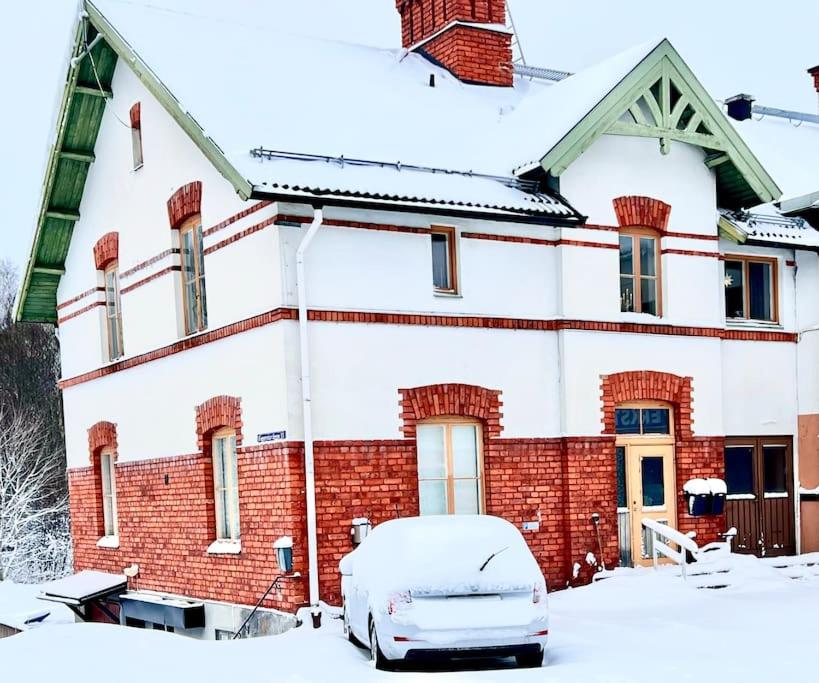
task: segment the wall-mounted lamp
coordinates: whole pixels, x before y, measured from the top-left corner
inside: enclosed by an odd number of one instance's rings
[[[276,559],[280,570],[282,574],[287,575],[291,573],[293,568],[293,539],[288,536],[282,536],[273,545],[276,552]]]
[[[352,520],[350,532],[351,540],[354,547],[358,547],[369,534],[372,529],[372,525],[369,519],[363,517],[361,518],[356,518]]]

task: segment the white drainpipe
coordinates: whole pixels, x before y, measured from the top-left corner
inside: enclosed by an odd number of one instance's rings
[[[306,290],[305,254],[323,222],[323,209],[315,209],[313,220],[297,249],[296,256],[296,268],[299,321],[299,333],[303,414],[303,428],[305,471],[305,484],[309,578],[309,597],[314,627],[319,627],[320,621],[318,568],[317,547],[315,476],[312,422],[309,344],[308,335],[308,314]]]

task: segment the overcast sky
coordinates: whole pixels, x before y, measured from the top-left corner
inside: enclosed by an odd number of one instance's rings
[[[509,0],[527,62],[574,72],[640,42],[667,35],[715,98],[723,98],[738,92],[751,92],[761,104],[815,113],[818,100],[805,69],[819,63],[819,2],[815,0],[778,0],[772,3],[755,0],[688,0],[684,2],[659,2],[655,0],[571,0]],[[0,202],[4,208],[4,219],[0,224],[0,259],[10,259],[21,267],[26,259],[37,210],[48,146],[53,136],[53,124],[60,88],[66,74],[66,50],[77,14],[78,0],[28,0],[24,3],[6,3],[3,13],[6,30],[0,45],[0,68],[5,94],[0,112],[0,147],[5,157],[1,172]],[[399,46],[399,21],[393,0],[142,0],[116,0],[166,7],[176,11],[213,15],[231,21],[258,21],[257,15],[285,31],[387,47]]]

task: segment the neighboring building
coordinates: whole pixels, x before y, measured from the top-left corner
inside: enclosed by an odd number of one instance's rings
[[[264,605],[290,611],[305,603],[339,603],[338,559],[351,549],[350,523],[363,516],[376,523],[401,515],[479,512],[503,516],[521,527],[553,589],[588,580],[596,563],[645,563],[641,518],[650,515],[708,542],[729,526],[725,516],[691,517],[681,487],[692,477],[727,475],[741,552],[793,553],[817,541],[799,534],[798,473],[817,469],[817,437],[799,434],[819,413],[816,343],[819,234],[806,224],[780,219],[776,230],[754,229],[743,210],[777,201],[783,192],[667,40],[645,44],[561,81],[515,75],[503,2],[399,0],[405,50],[384,50],[275,34],[251,21],[225,24],[130,3],[97,0],[78,30],[36,235],[17,310],[19,319],[58,324],[76,568],[117,572],[138,564],[140,588],[206,601],[253,605],[278,572],[272,545],[281,536],[293,537],[295,572]],[[235,622],[212,620],[202,633],[207,638],[235,631]],[[736,505],[754,500],[754,522],[737,516]]]

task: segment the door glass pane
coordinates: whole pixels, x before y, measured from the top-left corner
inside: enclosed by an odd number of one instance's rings
[[[645,434],[670,434],[669,409],[657,408],[655,409],[642,409],[642,432]]]
[[[786,447],[777,445],[769,446],[763,446],[764,468],[764,493],[782,493],[787,491],[786,478]]]
[[[656,240],[651,237],[640,237],[640,263],[641,275],[646,276],[656,276]]]
[[[620,277],[620,287],[621,309],[622,312],[634,312],[635,300],[634,296],[635,280],[633,277]]]
[[[725,310],[727,318],[740,318],[744,317],[743,263],[738,261],[725,261]]]
[[[641,470],[643,506],[660,506],[665,504],[664,474],[663,467],[663,458],[659,456],[648,456],[641,459]]]
[[[617,504],[618,508],[625,508],[628,506],[627,499],[626,476],[625,453],[626,448],[621,446],[616,448],[616,462],[617,484]]]
[[[640,312],[652,315],[657,315],[657,295],[656,291],[657,283],[655,278],[641,278],[640,283],[641,307]]]
[[[449,245],[449,239],[447,234],[439,233],[432,233],[432,251],[433,281],[434,287],[438,289],[451,289]]]
[[[620,274],[622,275],[634,273],[633,262],[633,240],[631,236],[620,236],[619,240],[620,254]]]
[[[615,410],[616,434],[640,434],[640,410],[631,408],[619,408]]]
[[[725,451],[725,467],[727,490],[727,494],[754,494],[753,457],[754,448],[750,446],[726,446]]]
[[[479,487],[477,479],[462,479],[454,481],[454,514],[478,514],[480,510],[479,505]]]
[[[419,506],[421,515],[440,515],[447,514],[446,480],[427,480],[419,482]]]
[[[417,446],[419,479],[438,478],[446,478],[446,471],[444,441],[444,435],[445,429],[443,425],[425,425],[417,427]]]
[[[453,468],[453,477],[478,477],[477,449],[477,428],[473,425],[453,425],[451,429]]]
[[[749,296],[750,304],[750,319],[769,321],[773,319],[772,313],[771,288],[771,263],[749,262],[748,267]]]

